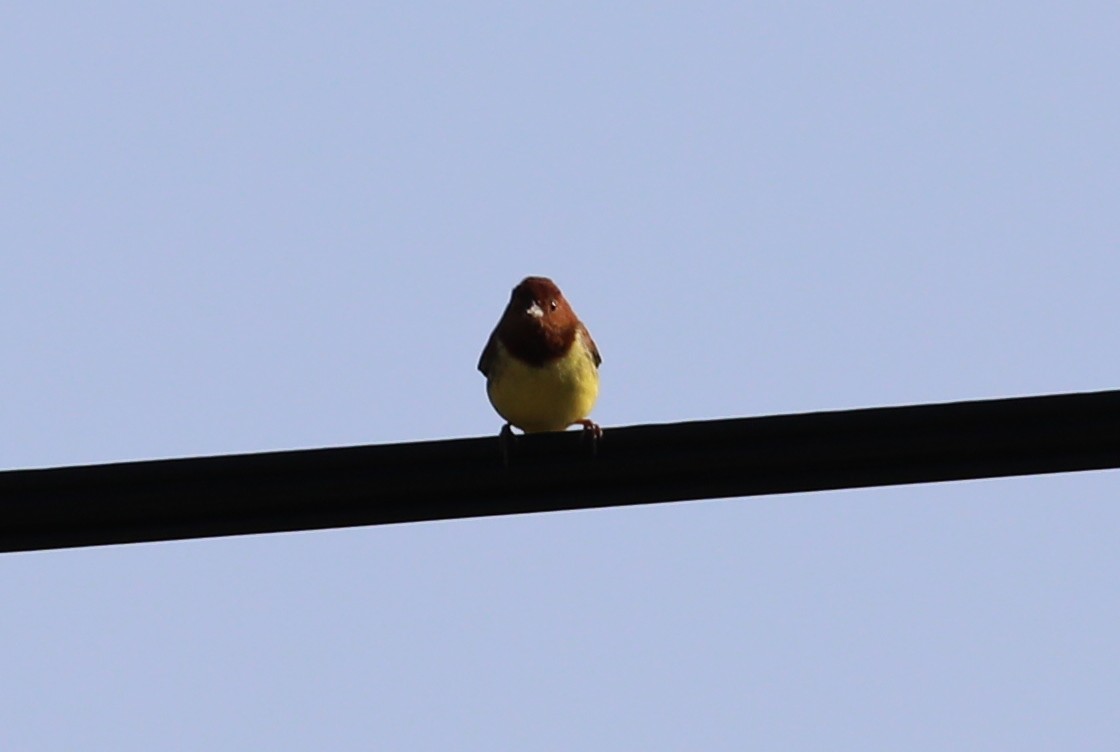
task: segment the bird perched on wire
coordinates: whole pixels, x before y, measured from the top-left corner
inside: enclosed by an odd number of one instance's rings
[[[545,277],[527,277],[513,289],[510,300],[480,357],[478,368],[486,376],[489,401],[506,422],[503,433],[508,434],[510,424],[528,433],[565,430],[569,425],[580,424],[597,439],[602,433],[600,427],[588,418],[597,398],[599,385],[598,370],[601,360],[596,344],[555,283]]]

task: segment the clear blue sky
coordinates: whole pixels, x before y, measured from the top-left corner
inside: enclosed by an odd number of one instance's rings
[[[604,426],[1120,387],[1117,286],[1120,269],[1120,7],[1115,3],[495,3],[465,3],[17,3],[0,11],[0,244],[0,467],[12,468],[494,434],[499,429],[474,363],[514,284],[527,273],[554,276],[590,327],[604,355],[598,419]],[[772,750],[1115,749],[1120,740],[1119,473],[1096,473],[0,556],[0,747],[6,750],[107,749]]]

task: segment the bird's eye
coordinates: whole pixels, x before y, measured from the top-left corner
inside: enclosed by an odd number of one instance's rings
[[[550,308],[553,312],[554,311],[556,310],[558,306],[558,302],[556,300],[552,300],[550,303]]]

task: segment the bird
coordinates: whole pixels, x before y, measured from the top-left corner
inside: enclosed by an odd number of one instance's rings
[[[502,436],[508,435],[511,424],[526,433],[562,431],[572,425],[580,425],[596,439],[602,436],[602,429],[588,418],[598,396],[601,356],[593,339],[555,283],[547,277],[529,276],[513,288],[509,302],[481,354],[477,368],[486,377],[487,395],[494,409],[506,422]]]

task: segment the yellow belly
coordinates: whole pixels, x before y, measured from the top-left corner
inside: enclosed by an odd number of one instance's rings
[[[559,431],[578,421],[588,417],[595,403],[598,392],[598,371],[588,350],[578,339],[565,356],[540,367],[530,366],[514,358],[499,344],[499,353],[487,385],[488,398],[499,414],[510,423],[526,432]]]

